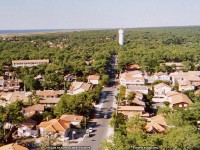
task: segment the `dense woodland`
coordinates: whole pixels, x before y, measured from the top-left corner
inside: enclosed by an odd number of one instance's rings
[[[138,63],[143,69],[150,72],[165,71],[172,70],[166,67],[160,65],[160,63],[167,62],[183,62],[185,66],[184,70],[200,70],[200,27],[176,27],[172,28],[157,28],[135,29],[125,29],[125,46],[118,46],[117,30],[91,31],[86,31],[26,36],[20,36],[5,38],[0,38],[0,75],[4,74],[4,66],[9,66],[9,69],[15,73],[15,76],[23,81],[27,90],[48,89],[64,89],[64,86],[69,87],[68,83],[64,84],[63,76],[69,73],[76,75],[79,81],[86,81],[88,74],[100,74],[104,84],[108,79],[107,70],[110,63],[112,55],[115,54],[118,56],[119,66],[119,70],[124,69],[126,65]],[[111,150],[129,150],[136,146],[158,146],[162,149],[200,149],[200,135],[195,123],[200,119],[200,97],[195,97],[193,93],[187,93],[194,103],[189,110],[180,110],[172,111],[167,108],[159,110],[159,113],[164,113],[169,124],[176,127],[168,130],[166,134],[157,134],[149,135],[144,131],[145,121],[135,117],[128,121],[120,114],[114,114],[111,125],[115,126],[116,133],[108,140],[103,142],[102,147]],[[44,117],[51,116],[59,116],[65,113],[89,115],[93,109],[91,104],[97,102],[101,89],[98,85],[93,91],[73,96],[69,96],[64,94],[55,109],[47,111]],[[23,115],[18,111],[23,108],[21,102],[17,102],[5,108],[0,107],[0,121],[13,120],[12,117],[18,118],[13,123],[18,124],[24,119]],[[49,59],[51,64],[26,68],[28,67],[14,68],[11,67],[11,61],[17,59]],[[45,77],[45,81],[41,82],[33,79],[39,74]]]
[[[27,87],[27,90],[36,89],[43,87],[45,89],[62,89],[64,85],[63,80],[63,76],[69,73],[77,75],[78,79],[84,81],[86,80],[87,75],[96,73],[102,76],[106,74],[106,69],[109,63],[112,54],[118,54],[119,64],[119,69],[123,69],[128,64],[132,64],[136,63],[142,66],[142,68],[149,72],[166,71],[170,70],[169,68],[160,66],[160,63],[167,62],[182,62],[185,66],[184,70],[200,70],[200,27],[178,27],[174,28],[163,28],[125,29],[125,46],[118,46],[117,30],[91,31],[85,31],[64,33],[60,33],[26,36],[19,36],[7,38],[0,38],[0,74],[3,74],[3,66],[7,65],[11,66],[11,61],[18,59],[50,59],[51,64],[30,68],[14,68],[10,67],[11,70],[14,69],[17,77],[23,80],[25,84],[30,83]],[[46,81],[39,85],[33,82],[33,77],[39,74],[44,75]]]

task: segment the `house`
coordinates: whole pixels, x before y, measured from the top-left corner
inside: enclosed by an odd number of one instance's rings
[[[48,64],[49,63],[49,59],[43,59],[41,60],[13,60],[12,62],[12,66],[15,67],[26,67],[24,66],[29,67],[36,66],[44,64]]]
[[[183,108],[189,107],[187,106],[190,104],[192,104],[192,102],[188,97],[188,96],[182,93],[177,92],[173,91],[170,92],[169,91],[166,95],[167,97],[167,101],[171,102],[170,103],[169,107],[173,108],[172,109],[176,107]]]
[[[80,126],[82,121],[83,121],[83,118],[85,117],[78,115],[63,115],[59,118],[61,119],[71,123],[72,125],[76,126]]]
[[[90,83],[94,85],[100,84],[99,83],[100,76],[98,75],[89,75],[87,79],[88,79],[88,83]]]
[[[172,91],[172,87],[164,83],[160,83],[155,85],[154,86],[154,97],[159,98],[164,98],[166,94],[167,93],[171,91]]]
[[[147,86],[133,85],[127,85],[126,88],[127,92],[139,92],[146,95],[147,93],[148,95],[148,87]]]
[[[53,90],[46,90],[42,91],[38,90],[40,91],[36,91],[36,95],[37,95],[41,98],[45,98],[43,99],[48,98],[59,98],[63,93],[64,95],[64,90],[57,90],[59,91]]]
[[[166,81],[170,81],[170,77],[167,73],[161,72],[157,72],[159,73],[155,73],[154,76],[156,80]]]
[[[126,105],[135,106],[140,106],[145,107],[145,102],[142,101],[135,97],[134,99],[129,102],[126,100],[124,100],[121,104],[125,105],[128,106]]]
[[[39,104],[40,104],[46,107],[56,106],[60,99],[61,98],[46,98],[44,99],[40,99]]]
[[[184,80],[186,81],[190,81],[192,85],[197,86],[199,86],[200,84],[200,71],[190,71],[188,72],[175,72],[170,74],[170,76],[172,80],[172,84],[175,85],[177,83],[179,83]]]
[[[58,137],[57,138],[63,141],[69,140],[68,135],[70,131],[70,122],[66,121],[62,119],[51,119],[53,120],[45,121],[41,122],[39,125],[39,130],[41,135],[43,136],[47,134],[47,135],[51,134],[55,134],[53,135]]]
[[[76,76],[75,76],[71,74],[68,74],[64,76],[64,81],[71,82],[77,79]]]
[[[132,71],[121,73],[119,77],[120,85],[126,86],[127,85],[138,85],[145,84],[145,80],[142,72],[138,70],[134,71]]]
[[[25,108],[23,108],[24,114],[25,116],[30,117],[36,113],[36,112],[42,114],[44,110],[44,105],[38,104],[34,104],[36,105],[29,106]]]
[[[0,76],[0,89],[2,92],[4,85],[4,80],[3,76]]]
[[[145,82],[148,83],[153,83],[158,80],[158,77],[154,76],[155,75],[152,76],[145,74],[144,79],[145,77]]]
[[[179,62],[167,62],[160,65],[170,66],[174,66],[176,68],[174,69],[180,70],[184,68],[186,66]]]
[[[134,92],[135,94],[135,98],[137,98],[139,100],[143,100],[143,94],[139,92]],[[126,90],[125,96],[127,99],[127,95],[128,96],[130,92],[131,92],[133,91],[128,91]]]
[[[88,90],[92,89],[92,84],[82,82],[78,82],[74,81],[76,82],[72,82],[70,88],[67,93],[70,95],[73,95],[88,91]]]
[[[132,117],[136,115],[141,115],[141,117],[143,113],[144,115],[144,110],[145,110],[143,106],[119,106],[117,110],[119,112],[117,113],[122,113],[123,114],[128,118]]]
[[[19,85],[19,83],[22,81],[14,78],[12,78],[5,76],[0,76],[0,91],[8,92],[9,91],[15,91],[19,90],[20,86]]]
[[[0,150],[27,150],[29,149],[16,143],[10,143],[12,144],[8,144],[0,147]]]
[[[179,91],[183,92],[193,90],[195,90],[195,86],[193,85],[192,85],[191,81],[185,80],[183,80],[179,82]]]
[[[137,64],[131,64],[133,65],[128,65],[126,66],[126,70],[131,71],[135,70],[139,70],[141,67]]]
[[[134,92],[136,93],[135,98],[138,98],[139,100],[143,100],[143,94],[139,92]],[[127,90],[126,91],[127,93]]]
[[[149,133],[164,133],[167,126],[165,119],[162,115],[156,115],[158,116],[151,117],[147,123],[145,127],[146,131]]]
[[[18,135],[18,136],[23,137],[28,137],[32,136],[33,137],[37,137],[38,135],[38,129],[36,128],[37,122],[33,120],[29,119],[31,120],[29,120],[26,122],[18,126],[18,131],[17,129]]]

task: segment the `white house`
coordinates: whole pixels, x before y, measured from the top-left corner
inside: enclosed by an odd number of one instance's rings
[[[194,85],[193,86],[191,82],[186,80],[183,80],[179,82],[179,91],[183,92],[186,91],[195,90],[195,86]]]
[[[170,81],[170,77],[167,73],[161,72],[157,72],[159,73],[155,73],[154,75],[157,80],[168,81]]]
[[[23,137],[30,137],[28,136],[37,137],[38,135],[38,131],[36,127],[37,122],[33,120],[28,120],[28,121],[20,125],[19,126],[17,132],[18,130],[18,136]]]
[[[92,84],[82,82],[78,82],[74,81],[76,82],[72,82],[70,88],[67,92],[67,94],[72,95],[78,94],[84,92],[85,92],[91,89],[92,88]]]
[[[119,78],[120,84],[124,86],[129,85],[141,85],[145,84],[145,80],[142,72],[138,70],[134,71],[125,72],[121,74],[120,74]]]
[[[171,91],[172,89],[172,87],[164,83],[161,83],[154,85],[154,97],[164,98],[166,94],[167,93]]]
[[[92,83],[94,85],[100,84],[99,83],[100,76],[96,75],[89,75],[87,79],[88,79],[88,83]]]
[[[158,83],[160,84],[156,84],[154,87],[154,97],[152,99],[153,102],[157,102],[157,103],[166,101],[167,98],[166,95],[168,92],[172,91],[172,87],[168,85],[163,83]]]
[[[148,94],[148,87],[147,86],[133,85],[127,85],[126,87],[126,91],[129,92],[139,92],[144,94]]]

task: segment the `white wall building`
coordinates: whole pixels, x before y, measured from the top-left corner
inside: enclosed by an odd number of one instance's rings
[[[42,60],[13,60],[12,62],[12,66],[15,67],[26,67],[24,66],[29,67],[36,66],[44,64],[48,64],[49,63],[49,59],[44,59]]]
[[[123,29],[119,29],[118,31],[119,37],[119,45],[124,45],[124,30]]]

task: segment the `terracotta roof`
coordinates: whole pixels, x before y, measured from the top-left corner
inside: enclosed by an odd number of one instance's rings
[[[87,79],[90,80],[99,80],[100,78],[100,76],[98,75],[89,75]]]
[[[8,144],[0,147],[0,150],[28,150],[28,148],[21,146],[16,143],[10,143],[12,144]]]
[[[118,109],[118,111],[144,111],[144,107],[142,106],[119,106]]]
[[[171,96],[176,95],[180,92],[173,91],[169,91],[171,92],[166,93],[166,96],[170,97]]]
[[[43,127],[45,131],[50,132],[57,132],[61,133],[59,132],[65,132],[69,127],[70,129],[70,122],[66,121],[62,119],[51,119],[53,120],[41,122],[39,125],[39,127]]]
[[[132,100],[132,103],[142,106],[145,106],[145,103],[137,98],[134,98],[134,100]]]
[[[36,105],[29,106],[25,108],[23,108],[23,110],[28,111],[44,111],[44,106],[40,104],[34,104]]]
[[[57,104],[59,102],[60,98],[45,98],[44,100],[40,100],[39,103],[42,104]]]
[[[4,77],[2,76],[0,76],[0,80],[4,80]]]
[[[156,131],[160,133],[165,131],[165,129],[160,125],[156,122],[152,122],[154,123],[151,122],[149,124],[148,122],[146,126],[145,127],[147,132],[152,132],[155,128]]]
[[[169,103],[173,104],[184,103],[191,104],[192,102],[188,97],[188,96],[182,93],[180,93],[170,96],[171,98],[171,102]]]
[[[143,74],[141,71],[137,70],[133,71],[131,71],[125,72],[119,75],[124,76],[130,76],[138,74]]]
[[[138,69],[140,69],[140,66],[138,64],[134,64],[132,65],[128,65],[125,67],[129,70]]]
[[[83,120],[83,116],[75,115],[63,115],[59,118],[61,119],[69,122],[81,122]]]
[[[54,96],[61,95],[65,92],[62,90],[57,91],[55,90],[46,90],[42,91],[36,91],[36,94],[39,96]]]
[[[166,126],[166,122],[164,116],[160,115],[156,115],[156,116],[151,117],[151,120],[160,124],[161,125]]]
[[[146,126],[145,127],[148,133],[149,132],[150,132],[154,129],[159,132],[164,132],[165,130],[165,128],[163,127],[167,126],[165,119],[162,115],[156,115],[158,116],[151,117],[151,122],[148,122]]]
[[[88,91],[92,86],[92,84],[81,82],[72,82],[71,85],[70,90],[73,91],[74,91],[80,88],[85,89],[83,90]]]
[[[179,82],[179,85],[182,86],[191,86],[192,85],[190,81],[184,80],[183,80]]]
[[[39,60],[13,60],[12,63],[27,63],[38,62],[42,62],[49,63],[49,59],[43,59]]]
[[[154,84],[154,88],[160,88],[165,86],[171,88],[172,90],[172,87],[164,83],[160,83],[155,85]]]
[[[137,90],[148,90],[148,87],[146,86],[132,85],[127,85],[127,89],[130,90],[134,90],[132,91]]]

